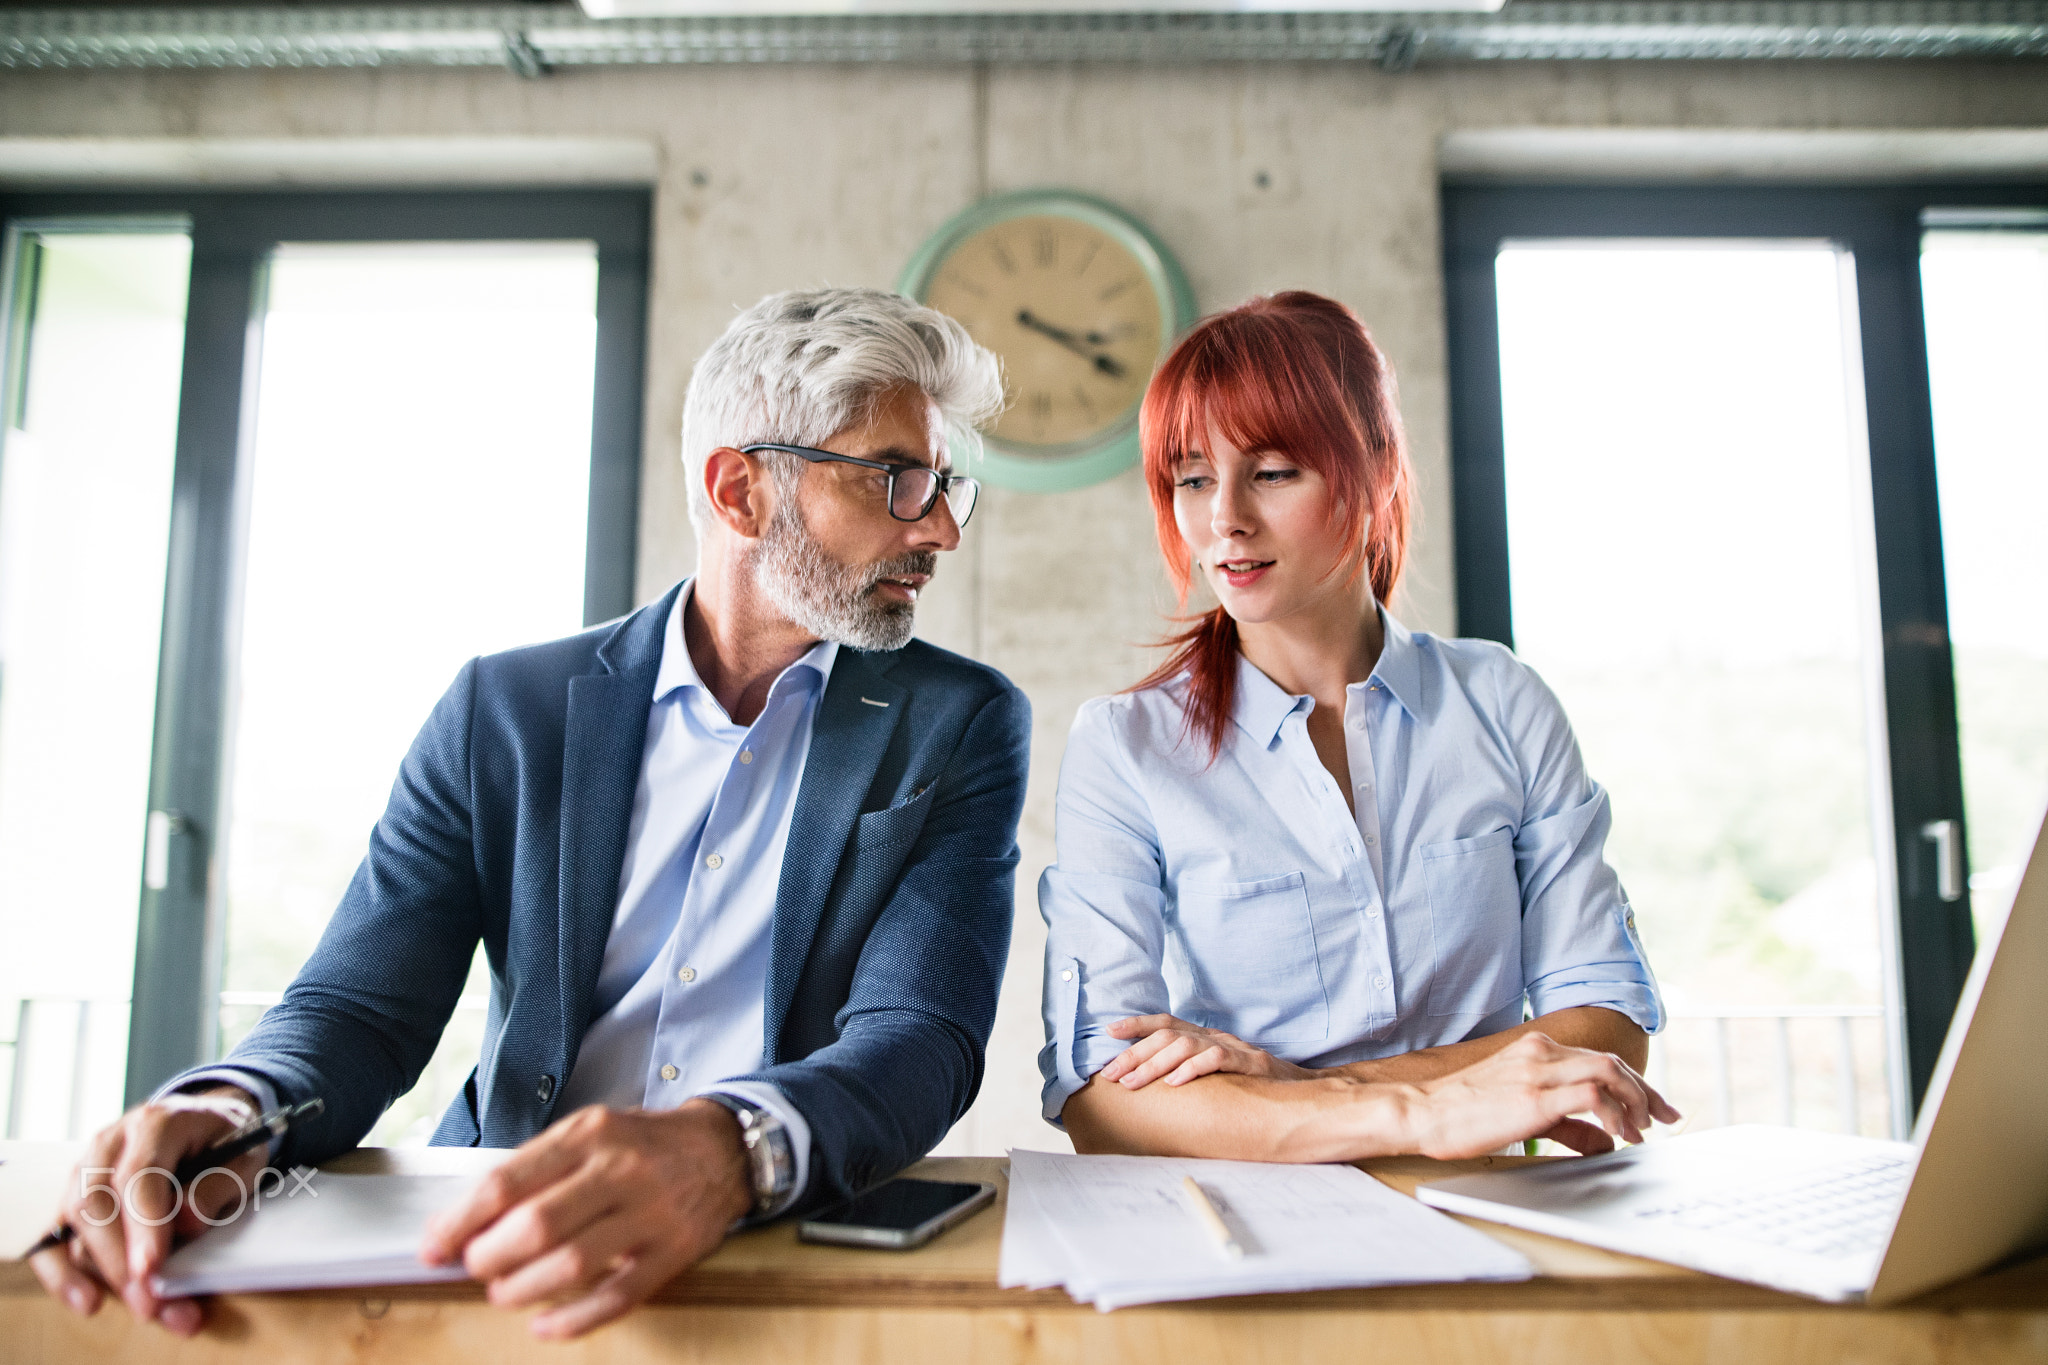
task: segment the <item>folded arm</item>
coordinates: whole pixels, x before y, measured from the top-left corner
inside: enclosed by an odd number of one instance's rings
[[[1648,1057],[1647,1034],[1631,1018],[1607,1007],[1585,1006],[1558,1010],[1501,1032],[1394,1056],[1317,1069],[1286,1062],[1224,1031],[1206,1028],[1169,1014],[1131,1016],[1108,1026],[1112,1037],[1136,1040],[1097,1074],[1135,1090],[1158,1080],[1175,1087],[1206,1074],[1229,1073],[1291,1081],[1338,1075],[1358,1080],[1416,1082],[1437,1079],[1491,1056],[1527,1034],[1538,1033],[1567,1046],[1611,1053],[1640,1073]]]
[[[1530,1031],[1474,1064],[1444,1075],[1418,1080],[1368,1080],[1328,1070],[1299,1081],[1218,1072],[1177,1087],[1128,1088],[1100,1073],[1066,1100],[1062,1118],[1079,1151],[1327,1163],[1404,1153],[1452,1158],[1482,1155],[1519,1140],[1544,1135],[1583,1152],[1610,1150],[1613,1136],[1637,1142],[1652,1120],[1675,1122],[1675,1112],[1632,1068],[1610,1053],[1569,1047]],[[1597,1125],[1572,1116],[1592,1113]]]

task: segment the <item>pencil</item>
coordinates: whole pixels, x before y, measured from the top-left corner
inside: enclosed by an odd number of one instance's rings
[[[1243,1250],[1200,1185],[1191,1176],[1184,1178],[1182,1190],[1190,1209],[1214,1239],[1225,1256],[1233,1260],[1243,1259]]]

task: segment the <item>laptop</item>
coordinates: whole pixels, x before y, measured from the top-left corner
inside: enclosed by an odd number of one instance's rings
[[[2048,821],[2044,823],[2015,892],[2009,917],[1977,952],[1910,1143],[1759,1125],[1732,1126],[1671,1138],[1610,1153],[1431,1183],[1416,1191],[1423,1202],[1440,1209],[1836,1302],[1893,1303],[2048,1244],[2048,1069],[2042,1065],[2043,1038],[2048,1032]]]

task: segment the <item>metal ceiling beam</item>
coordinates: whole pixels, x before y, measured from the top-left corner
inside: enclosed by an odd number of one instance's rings
[[[1131,13],[590,19],[572,5],[369,8],[0,10],[0,68],[502,67],[531,78],[562,67],[663,64],[1051,62],[1368,61],[1396,71],[1420,63],[1540,60],[1747,60],[2025,58],[2048,57],[2048,0],[1846,0],[1560,3],[1533,0],[1490,13]]]

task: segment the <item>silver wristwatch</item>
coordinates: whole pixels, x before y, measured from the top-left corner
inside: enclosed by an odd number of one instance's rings
[[[731,1111],[739,1122],[742,1143],[747,1155],[754,1198],[754,1217],[766,1216],[792,1191],[795,1180],[795,1162],[792,1144],[785,1126],[773,1113],[734,1095],[714,1092],[703,1097]]]

